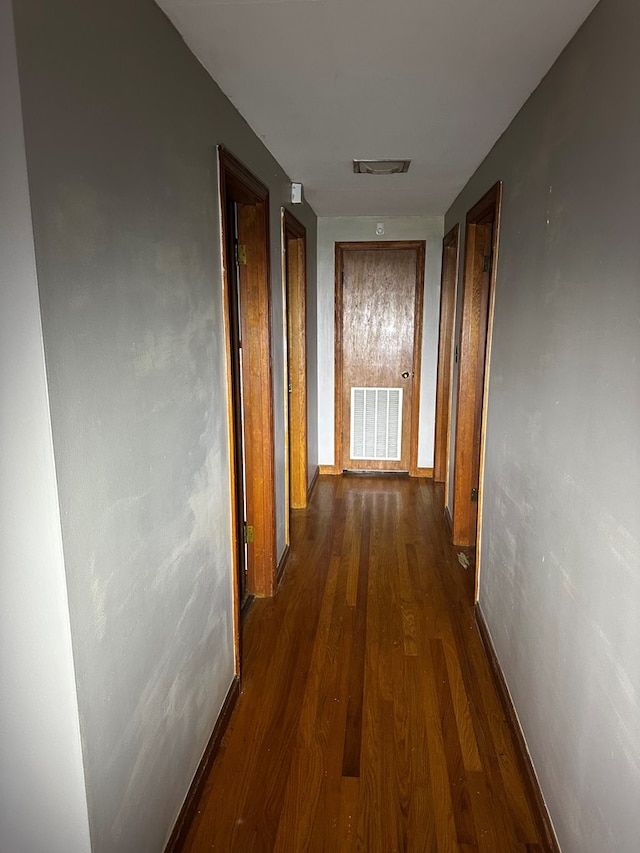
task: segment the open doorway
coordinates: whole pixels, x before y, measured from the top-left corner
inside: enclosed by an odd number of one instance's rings
[[[275,501],[273,399],[272,395],[270,297],[267,188],[224,148],[220,147],[219,153],[224,281],[224,305],[228,352],[228,405],[231,443],[232,511],[235,544],[236,656],[239,657],[239,625],[241,608],[251,595],[272,595],[275,587]]]
[[[283,208],[282,217],[283,261],[283,281],[286,331],[287,373],[287,452],[286,456],[287,470],[286,485],[288,489],[287,509],[304,509],[308,504],[307,417],[306,342],[306,228],[291,214]]]
[[[479,522],[481,518],[482,496],[482,474],[488,373],[494,298],[502,184],[498,182],[469,211],[466,218],[466,230],[457,401],[454,465],[454,485],[452,523],[454,544],[469,547],[477,545]],[[476,573],[480,563],[476,558]]]
[[[459,247],[459,227],[457,223],[445,236],[443,240],[439,332],[438,364],[437,373],[434,454],[434,481],[445,483],[445,496],[444,505],[448,506],[449,453],[451,418],[451,398],[453,367],[455,323],[455,305]]]

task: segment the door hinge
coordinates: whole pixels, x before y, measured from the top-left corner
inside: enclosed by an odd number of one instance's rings
[[[247,248],[245,244],[240,244],[236,242],[235,245],[235,261],[237,266],[247,265]]]
[[[483,273],[487,273],[491,271],[492,255],[484,255],[483,258],[483,270],[482,268]]]
[[[244,544],[254,543],[254,527],[245,523],[243,533],[244,531]]]
[[[477,503],[478,501],[478,489],[476,488],[472,488],[471,490],[471,494],[470,498],[471,502]]]

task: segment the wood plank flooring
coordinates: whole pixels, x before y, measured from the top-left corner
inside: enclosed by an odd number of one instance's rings
[[[492,678],[473,616],[473,568],[463,569],[448,539],[443,519],[441,487],[431,481],[401,477],[320,477],[308,508],[293,514],[291,552],[278,596],[255,601],[244,622],[242,691],[184,844],[183,853],[206,851],[284,853],[339,851],[354,853],[542,853],[547,850],[534,805],[528,800],[512,738]]]

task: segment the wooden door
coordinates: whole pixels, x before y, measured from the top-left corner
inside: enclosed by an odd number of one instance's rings
[[[501,184],[497,183],[469,212],[466,223],[465,258],[457,401],[452,522],[454,544],[471,547],[476,544],[482,498],[482,462],[486,390],[494,292],[501,192]],[[476,560],[476,574],[479,568]]]
[[[417,426],[424,259],[425,255],[424,243],[382,243],[338,244],[337,257],[339,268],[337,287],[337,363],[340,373],[336,386],[340,397],[336,410],[341,422],[336,424],[336,457],[340,470],[416,472],[417,466]]]
[[[222,218],[224,285],[223,307],[226,332],[229,429],[231,456],[232,519],[234,541],[234,618],[236,673],[240,672],[240,607],[246,595],[273,595],[276,585],[276,542],[273,385],[271,367],[271,337],[268,221],[269,199],[267,188],[242,164],[223,148],[219,146],[221,214]]]

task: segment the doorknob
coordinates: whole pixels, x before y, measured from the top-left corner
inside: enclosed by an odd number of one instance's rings
[[[410,374],[409,371],[404,371],[402,374],[402,378],[407,379],[405,378],[409,378]]]

